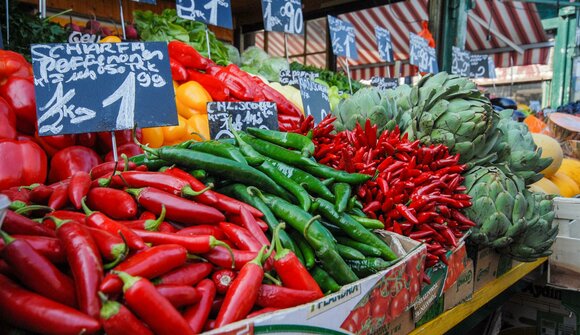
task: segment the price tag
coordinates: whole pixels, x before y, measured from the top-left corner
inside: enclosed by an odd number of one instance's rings
[[[132,1],[140,3],[150,4],[152,5],[156,5],[156,0],[132,0]]]
[[[471,55],[470,59],[471,69],[470,73],[470,77],[477,78],[495,78],[495,65],[493,59],[487,55],[481,55],[477,54],[475,55]]]
[[[355,39],[355,30],[352,24],[329,15],[327,16],[333,52],[334,56],[344,56],[350,59],[357,60],[358,56]]]
[[[305,71],[289,70],[284,69],[280,71],[280,84],[285,85],[290,85],[299,88],[299,83],[298,78],[305,78],[313,81],[319,77],[319,73]]]
[[[379,54],[381,59],[386,62],[393,62],[393,50],[390,33],[387,29],[377,26],[375,29],[375,33],[377,44]]]
[[[410,64],[418,66],[420,72],[438,73],[438,67],[435,49],[430,47],[427,40],[413,33],[410,33]]]
[[[471,64],[470,61],[471,53],[456,47],[452,47],[452,66],[451,73],[459,75],[465,77],[469,77]]]
[[[371,78],[371,86],[378,88],[380,90],[394,89],[398,87],[399,85],[399,80],[395,78],[388,78],[375,76]]]
[[[269,31],[282,32],[292,34],[303,34],[304,30],[304,25],[301,0],[262,0],[262,10],[264,22],[264,30]]]
[[[96,43],[101,39],[99,35],[87,34],[83,34],[82,32],[76,31],[72,31],[68,38],[68,42],[71,43]]]
[[[233,29],[233,26],[230,0],[176,0],[176,7],[177,15],[182,18],[202,22],[210,25],[217,26],[229,29]]]
[[[327,87],[305,78],[299,78],[300,92],[306,116],[312,115],[316,124],[322,121],[330,112],[330,105]]]
[[[208,102],[207,107],[210,132],[211,139],[234,138],[229,126],[230,117],[232,122],[232,126],[237,130],[244,130],[250,127],[255,127],[263,129],[275,130],[279,130],[277,115],[277,108],[275,103],[271,102]]]
[[[31,48],[39,132],[41,136],[131,129],[137,124],[140,128],[174,125],[178,124],[167,46],[164,42],[130,43],[35,44]]]

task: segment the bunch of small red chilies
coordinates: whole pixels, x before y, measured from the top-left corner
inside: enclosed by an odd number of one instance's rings
[[[315,157],[320,163],[342,170],[372,175],[375,177],[359,187],[358,198],[362,203],[365,214],[384,223],[386,229],[426,243],[428,248],[428,255],[425,263],[428,268],[434,265],[440,260],[446,263],[445,252],[456,246],[466,230],[475,225],[471,220],[461,213],[462,209],[471,206],[470,196],[464,193],[462,172],[466,171],[466,166],[458,163],[459,155],[451,155],[443,144],[427,146],[421,145],[419,141],[409,141],[406,133],[402,137],[398,128],[391,131],[385,131],[378,136],[376,125],[372,126],[367,119],[364,130],[358,123],[354,130],[335,133],[333,123],[336,118],[328,117],[313,129],[313,140],[316,145]],[[308,130],[312,121],[308,119],[304,124],[300,132]]]

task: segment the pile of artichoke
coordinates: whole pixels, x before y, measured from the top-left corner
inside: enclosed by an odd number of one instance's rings
[[[512,110],[496,112],[489,101],[470,79],[442,72],[435,75],[426,75],[414,86],[403,85],[393,90],[381,91],[371,88],[364,89],[340,104],[335,112],[337,130],[353,129],[358,121],[362,126],[368,117],[381,130],[399,127],[402,134],[407,133],[410,140],[417,139],[427,145],[440,143],[446,145],[451,152],[460,154],[460,162],[468,165],[470,169],[465,176],[466,192],[473,197],[473,206],[466,210],[466,214],[478,224],[473,230],[470,238],[473,242],[494,248],[500,252],[508,254],[519,260],[531,261],[549,254],[558,229],[552,225],[554,215],[552,197],[528,192],[526,186],[542,178],[540,172],[551,163],[551,158],[541,158],[541,149],[537,148],[526,125],[512,120]]]

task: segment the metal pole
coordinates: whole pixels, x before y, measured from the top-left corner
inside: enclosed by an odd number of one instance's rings
[[[127,40],[126,39],[125,23],[124,18],[123,7],[122,0],[119,0],[120,16],[122,28],[123,36],[123,40]]]
[[[345,57],[346,68],[349,84],[350,94],[352,95],[353,93],[351,79],[351,74],[349,68],[349,61],[348,57]]]
[[[44,0],[39,0],[39,8],[40,18],[46,18],[46,1]]]
[[[208,53],[208,58],[211,59],[210,40],[209,42],[209,31],[207,25],[205,31],[206,38],[206,42]]]
[[[284,33],[284,43],[285,53],[285,57],[287,61],[287,63],[290,63],[289,60],[288,46],[287,37],[287,33]]]
[[[9,0],[6,0],[6,45],[9,45],[10,41],[10,35],[9,16]]]

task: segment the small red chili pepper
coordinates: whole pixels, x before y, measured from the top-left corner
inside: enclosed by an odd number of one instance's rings
[[[449,244],[454,247],[457,247],[457,241],[454,234],[453,233],[449,227],[445,226],[445,229],[442,229],[440,232],[443,237],[447,240],[448,244]]]
[[[419,221],[411,211],[411,210],[404,205],[402,204],[397,204],[395,207],[398,213],[413,224],[419,224]]]
[[[225,242],[221,241],[210,235],[206,235],[188,236],[173,234],[156,232],[135,230],[134,232],[146,242],[155,245],[173,244],[180,245],[185,248],[189,252],[194,254],[211,252],[210,251],[217,246],[230,247]]]
[[[374,212],[380,209],[381,207],[381,203],[377,201],[373,201],[369,203],[363,208],[363,212],[367,213],[372,212]]]
[[[222,240],[226,238],[226,236],[222,230],[219,227],[211,225],[195,225],[197,226],[192,226],[184,228],[176,232],[177,235],[193,236],[198,235],[212,235],[217,239]]]
[[[179,267],[166,273],[154,280],[154,284],[159,285],[181,285],[192,286],[196,284],[205,278],[210,274],[213,269],[212,265],[208,263],[195,263],[193,264],[186,264]]]
[[[83,171],[79,171],[74,174],[71,178],[68,189],[68,195],[69,199],[73,206],[77,209],[81,209],[81,202],[84,197],[88,194],[90,188],[91,182],[91,178],[88,173]]]
[[[36,251],[41,254],[45,257],[51,262],[55,264],[61,264],[66,262],[66,257],[60,243],[58,239],[50,237],[41,236],[23,235],[12,235],[13,238],[26,241]],[[0,239],[0,251],[5,247],[4,242]]]
[[[112,261],[112,263],[104,266],[105,269],[111,268],[123,260],[126,256],[129,250],[128,250],[127,246],[120,237],[104,230],[88,227],[88,229],[96,244],[100,252],[101,256],[107,260]]]
[[[417,217],[417,219],[420,224],[422,223],[426,223],[431,219],[439,215],[437,212],[432,212],[428,211],[430,212],[421,212]]]
[[[68,190],[69,182],[59,182],[58,185],[53,188],[53,191],[48,201],[48,206],[56,210],[63,208],[67,205],[69,199],[68,194]]]
[[[256,301],[257,305],[262,307],[289,308],[313,301],[321,297],[320,293],[316,291],[299,290],[275,285],[262,284],[259,289]]]
[[[219,267],[226,268],[232,268],[232,262],[234,262],[234,269],[239,270],[247,263],[253,260],[256,256],[257,252],[248,251],[233,249],[229,250],[224,247],[219,246],[214,248],[209,252],[202,255],[202,257],[206,259],[210,262]],[[232,261],[232,254],[233,253],[234,258]]]
[[[216,294],[216,288],[214,283],[208,279],[204,279],[195,287],[201,294],[201,298],[199,302],[185,311],[184,318],[191,329],[195,333],[201,333],[210,313],[213,301]]]
[[[173,306],[177,308],[190,305],[196,304],[201,298],[201,293],[195,288],[191,286],[183,285],[157,285],[156,287],[158,292],[170,302]]]
[[[94,187],[88,192],[87,199],[87,203],[89,207],[101,212],[110,217],[117,220],[129,219],[135,217],[137,213],[137,205],[134,199],[128,193],[112,188]]]
[[[16,213],[10,210],[7,210],[2,227],[4,231],[10,234],[28,235],[37,236],[55,237],[55,231],[30,219],[26,217]]]
[[[193,335],[193,332],[184,319],[171,303],[156,290],[155,286],[145,279],[140,277],[134,277],[124,272],[116,272],[123,282],[123,287],[125,302],[132,311],[136,313],[139,318],[144,321],[155,334],[164,335],[173,335],[178,334],[189,335]]]
[[[153,335],[153,333],[128,309],[123,305],[113,300],[108,300],[104,294],[100,293],[102,304],[100,315],[100,320],[104,330],[107,335],[119,335],[134,334]]]
[[[476,224],[471,220],[467,217],[457,210],[451,210],[451,216],[456,220],[463,225],[470,226],[475,226]]]
[[[123,164],[119,162],[109,161],[98,165],[91,169],[90,174],[92,180],[96,180],[116,170],[117,171],[133,170],[138,166],[133,162],[128,161]]]
[[[409,235],[410,238],[416,240],[418,240],[426,238],[433,234],[431,231],[417,231],[415,232],[411,232]]]
[[[236,273],[234,271],[227,269],[223,269],[216,271],[212,274],[211,278],[215,284],[217,292],[220,294],[226,294],[233,281],[236,277]]]
[[[207,205],[213,205],[218,202],[218,198],[216,195],[216,193],[210,190],[200,193],[202,191],[207,188],[206,185],[194,177],[190,174],[176,167],[169,167],[162,172],[165,174],[170,175],[178,178],[187,182],[192,190],[200,194],[193,197],[194,200]]]
[[[148,219],[143,219],[126,221],[120,220],[119,223],[124,225],[131,229],[136,230],[158,231],[161,225],[164,221],[166,213],[165,207],[162,205],[162,210],[160,215],[158,218]]]
[[[46,185],[42,184],[34,184],[36,185],[31,185],[32,187],[29,194],[29,198],[32,203],[39,204],[47,204],[49,199],[52,194],[54,190],[50,187]],[[13,199],[10,200],[14,201]]]

